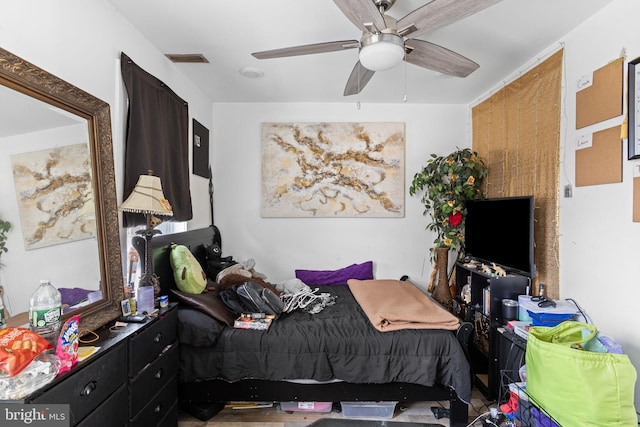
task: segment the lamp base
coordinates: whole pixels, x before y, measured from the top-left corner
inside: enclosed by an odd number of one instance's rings
[[[140,254],[143,261],[142,275],[140,279],[139,286],[152,286],[154,290],[154,301],[160,296],[161,290],[159,282],[159,277],[154,273],[153,262],[150,243],[153,236],[157,234],[161,234],[160,230],[155,230],[150,226],[151,216],[147,214],[147,228],[136,232],[138,236],[134,236],[133,240],[133,245]]]
[[[159,277],[155,274],[143,274],[139,282],[139,287],[144,286],[152,286],[154,290],[154,299],[156,299],[160,296],[161,290],[159,281]]]

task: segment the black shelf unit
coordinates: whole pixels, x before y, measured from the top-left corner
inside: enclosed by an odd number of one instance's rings
[[[498,364],[499,353],[497,329],[505,324],[502,315],[502,299],[517,299],[518,295],[528,294],[532,280],[527,276],[517,274],[507,271],[506,276],[499,276],[481,271],[480,265],[459,261],[455,264],[456,274],[456,296],[453,303],[453,312],[463,320],[474,322],[474,336],[469,349],[469,356],[475,385],[488,399],[493,400],[500,396],[500,368]],[[471,288],[471,302],[467,304],[463,302],[461,295],[462,287],[469,282]],[[483,290],[490,286],[490,301],[488,313],[483,315]]]

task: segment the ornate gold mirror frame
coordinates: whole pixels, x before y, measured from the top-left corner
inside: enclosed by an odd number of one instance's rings
[[[123,298],[123,280],[116,191],[115,184],[110,112],[109,104],[11,53],[0,47],[0,84],[64,110],[87,120],[88,124],[96,218],[96,234],[98,246],[101,283],[102,299],[84,307],[79,308],[63,316],[63,320],[77,314],[81,316],[80,320],[82,329],[93,330],[112,320],[121,314],[120,302]]]

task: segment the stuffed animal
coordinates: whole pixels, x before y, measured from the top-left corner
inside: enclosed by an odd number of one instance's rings
[[[208,278],[216,278],[219,273],[230,266],[237,264],[237,262],[233,260],[233,256],[222,257],[222,250],[218,244],[214,243],[214,244],[204,246],[205,252],[206,266],[204,267]]]

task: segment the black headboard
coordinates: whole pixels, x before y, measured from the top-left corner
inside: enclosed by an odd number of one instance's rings
[[[153,237],[151,241],[151,247],[154,269],[155,274],[158,276],[161,289],[161,295],[167,295],[172,299],[171,289],[177,289],[173,275],[169,259],[170,247],[172,243],[187,246],[196,258],[202,265],[206,265],[205,251],[203,246],[216,243],[222,248],[220,232],[216,226],[211,226],[206,228],[190,230],[183,232],[164,235],[160,234]]]

